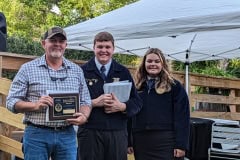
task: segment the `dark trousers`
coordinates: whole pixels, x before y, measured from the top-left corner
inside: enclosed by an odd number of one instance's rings
[[[171,131],[153,131],[149,130],[147,131],[141,131],[133,133],[133,144],[135,160],[174,160],[174,146],[175,142],[174,133]],[[179,160],[184,158],[177,158]]]
[[[127,160],[127,131],[125,130],[116,130],[112,131],[104,130],[95,130],[91,129],[79,128],[78,131],[78,159],[81,160]]]

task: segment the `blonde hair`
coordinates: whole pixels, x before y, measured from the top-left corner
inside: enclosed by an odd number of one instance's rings
[[[137,69],[135,73],[134,80],[135,78],[136,87],[137,89],[141,89],[144,82],[147,81],[147,76],[148,74],[145,67],[146,57],[150,54],[156,54],[160,58],[162,66],[162,69],[156,79],[155,88],[157,93],[160,94],[167,92],[169,92],[171,89],[171,85],[174,84],[174,79],[170,72],[169,67],[165,58],[161,50],[157,48],[151,48],[149,49],[148,49],[144,56],[140,65]]]

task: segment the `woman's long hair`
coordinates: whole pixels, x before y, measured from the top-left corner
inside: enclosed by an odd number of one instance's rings
[[[162,68],[161,72],[159,74],[156,79],[155,88],[157,93],[160,94],[167,92],[171,90],[171,85],[174,84],[174,79],[171,74],[166,60],[161,50],[157,48],[150,48],[145,54],[142,61],[140,65],[137,69],[135,75],[135,79],[136,87],[137,89],[141,89],[144,82],[148,80],[147,79],[148,74],[145,67],[146,57],[150,54],[155,54],[158,56],[159,56],[161,62]]]

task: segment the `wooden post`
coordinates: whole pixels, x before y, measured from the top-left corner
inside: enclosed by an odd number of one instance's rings
[[[193,91],[194,93],[195,89],[195,86],[190,86],[190,91],[188,96],[189,96],[190,110],[192,112],[194,112],[196,109],[196,101],[192,98],[190,97]],[[189,84],[190,84],[190,83],[189,82]]]
[[[2,77],[2,68],[3,70],[2,61],[2,56],[0,56],[0,77]]]
[[[235,104],[233,105],[229,104],[231,105],[229,105],[230,111],[231,112],[235,113],[236,111],[236,105]],[[235,90],[231,89],[230,92],[229,97],[230,97],[234,98],[236,94],[235,95]]]
[[[0,129],[1,127],[0,131],[1,129],[0,135],[3,135],[9,137],[11,130],[12,132],[12,127],[1,122],[0,125]],[[0,159],[3,160],[11,160],[11,154],[4,152],[1,151],[0,154]]]
[[[236,106],[236,112],[240,112],[240,104],[239,104],[237,105]],[[240,97],[240,90],[238,90],[240,89],[236,90],[236,97]]]

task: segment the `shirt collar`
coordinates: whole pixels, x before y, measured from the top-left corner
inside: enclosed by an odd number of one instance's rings
[[[106,74],[108,74],[108,72],[109,72],[112,61],[112,58],[108,63],[104,65],[106,69]],[[96,56],[94,60],[97,68],[100,72],[100,69],[102,65],[97,59]]]
[[[47,67],[48,66],[46,62],[45,55],[44,53],[44,55],[40,57],[38,65],[40,66],[44,66]],[[64,56],[63,59],[63,65],[61,66],[68,68],[69,70],[70,67],[70,65]]]

